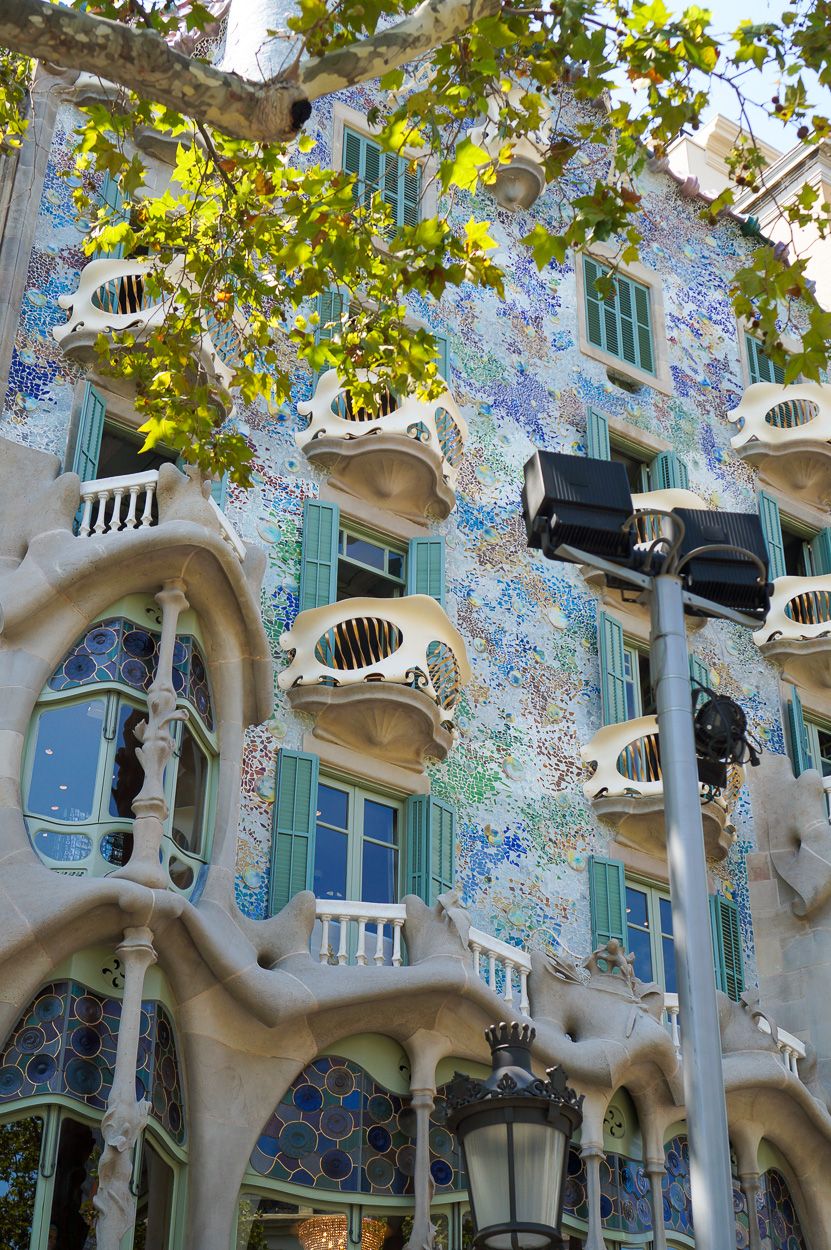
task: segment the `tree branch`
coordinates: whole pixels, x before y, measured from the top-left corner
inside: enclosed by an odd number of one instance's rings
[[[236,138],[273,143],[293,138],[310,114],[310,101],[347,86],[366,81],[413,60],[456,35],[472,23],[501,9],[501,0],[425,0],[409,17],[369,38],[307,62],[265,82],[255,82],[192,59],[172,49],[157,32],[132,27],[44,0],[2,0],[0,7],[0,42],[11,50],[61,67],[95,74]]]

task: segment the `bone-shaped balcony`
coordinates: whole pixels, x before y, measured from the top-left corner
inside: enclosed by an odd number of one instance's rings
[[[657,720],[654,715],[602,727],[580,752],[584,764],[593,766],[592,777],[584,785],[584,795],[591,801],[595,811],[616,828],[619,842],[662,856],[666,850],[666,832],[664,816],[664,793]],[[730,766],[726,790],[712,792],[701,786],[705,847],[708,858],[723,859],[732,845],[732,828],[728,822],[730,811],[743,781],[743,768]]]
[[[802,383],[785,386],[773,383],[757,383],[747,389],[738,407],[728,415],[739,431],[731,438],[731,445],[738,456],[763,472],[770,482],[796,498],[826,507],[831,506],[831,384]]]
[[[292,656],[290,665],[278,677],[294,709],[314,715],[316,737],[419,771],[427,757],[445,758],[451,746],[454,712],[461,688],[471,676],[463,639],[436,600],[421,594],[396,599],[355,598],[301,612],[290,631],[282,635],[279,645]]]
[[[467,435],[467,425],[449,390],[445,390],[437,400],[426,402],[414,393],[398,398],[383,390],[375,403],[367,407],[355,405],[349,392],[341,383],[336,370],[326,370],[319,379],[312,400],[298,404],[298,412],[309,419],[309,426],[294,438],[311,463],[329,472],[333,483],[352,495],[406,517],[444,519],[455,505],[454,486]]]
[[[752,635],[764,656],[780,663],[790,677],[802,684],[831,687],[831,575],[815,575],[810,577],[796,576],[779,577],[774,581],[770,610],[763,626]]]

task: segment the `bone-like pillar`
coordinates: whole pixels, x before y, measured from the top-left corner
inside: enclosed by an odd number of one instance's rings
[[[667,1250],[666,1234],[664,1221],[662,1184],[665,1170],[664,1158],[647,1158],[644,1166],[650,1181],[653,1216],[653,1250]]]
[[[760,1179],[758,1171],[745,1171],[740,1174],[741,1187],[747,1203],[749,1226],[749,1250],[762,1250],[757,1205],[757,1198],[760,1186]]]
[[[433,1185],[430,1169],[429,1135],[430,1131],[430,1120],[435,1104],[435,1088],[430,1088],[411,1089],[412,1097],[411,1105],[416,1115],[416,1147],[414,1185],[414,1206],[412,1232],[404,1250],[432,1250],[434,1242],[434,1227],[431,1220],[431,1204],[433,1193]]]
[[[148,1100],[136,1100],[136,1073],[144,980],[147,969],[156,961],[151,932],[147,927],[125,928],[124,940],[116,949],[124,967],[124,990],[117,1042],[114,1080],[101,1126],[105,1145],[98,1166],[99,1183],[93,1202],[98,1214],[95,1227],[97,1250],[119,1250],[123,1236],[133,1227],[137,1202],[130,1186],[135,1145],[145,1126],[150,1108]]]
[[[154,597],[163,611],[157,670],[148,692],[148,718],[136,727],[135,735],[141,744],[136,753],[144,773],[144,782],[132,805],[136,818],[133,824],[134,847],[130,860],[113,875],[127,878],[153,888],[167,888],[167,878],[160,860],[160,850],[168,808],[164,792],[164,774],[175,747],[170,728],[176,721],[187,719],[187,711],[176,709],[176,694],[172,677],[177,625],[180,613],[189,606],[184,593],[184,584],[179,578],[164,582],[162,590]]]
[[[585,1161],[587,1181],[588,1229],[584,1250],[607,1250],[602,1231],[600,1164],[604,1157],[603,1145],[590,1141],[582,1143],[581,1156]]]

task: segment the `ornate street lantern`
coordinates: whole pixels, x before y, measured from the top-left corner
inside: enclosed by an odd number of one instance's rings
[[[493,1070],[485,1081],[457,1073],[447,1092],[451,1112],[447,1126],[458,1135],[463,1154],[476,1233],[474,1244],[477,1250],[559,1250],[565,1246],[560,1230],[569,1141],[582,1121],[582,1097],[566,1086],[566,1073],[558,1067],[547,1070],[547,1081],[536,1077],[531,1070],[530,1046],[536,1034],[532,1026],[502,1023],[487,1029],[485,1035],[491,1049]]]

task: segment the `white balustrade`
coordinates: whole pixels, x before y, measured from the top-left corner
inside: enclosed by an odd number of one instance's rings
[[[246,557],[246,547],[234,527],[214,499],[209,498],[208,502],[220,527],[222,537],[242,563]]]
[[[756,454],[763,451],[815,447],[826,454],[831,443],[831,385],[807,382],[785,386],[774,383],[757,383],[747,388],[739,405],[728,414],[728,418],[739,430],[730,440],[735,451]]]
[[[822,637],[831,633],[831,575],[818,575],[809,577],[789,576],[777,578],[774,582],[770,609],[763,626],[753,634],[754,641],[760,646],[768,642],[802,641]]]
[[[353,598],[300,613],[291,630],[280,637],[281,649],[295,652],[290,665],[278,677],[280,689],[325,684],[343,686],[379,681],[413,687],[424,692],[440,706],[444,723],[451,723],[461,686],[471,678],[464,641],[436,600],[427,595],[411,595],[396,599]]]
[[[369,440],[367,446],[372,447],[372,436],[381,433],[396,435],[432,448],[441,463],[442,475],[450,487],[454,485],[467,436],[467,425],[450,391],[446,389],[436,400],[425,401],[413,393],[398,399],[386,392],[379,398],[378,411],[354,407],[348,390],[341,382],[336,370],[330,369],[321,374],[311,400],[297,404],[299,414],[310,418],[308,427],[295,435],[296,445],[307,452],[318,439],[328,437],[346,441]]]
[[[806,1049],[804,1043],[785,1030],[777,1027],[777,1039],[776,1044],[786,1071],[799,1078],[798,1061],[806,1057]],[[664,1018],[677,1053],[681,1054],[680,1037],[680,1022],[679,1003],[677,994],[664,993]],[[756,1019],[757,1029],[770,1036],[772,1032],[770,1025],[764,1017],[760,1016]]]
[[[706,503],[695,492],[682,488],[671,488],[640,493],[632,495],[633,511],[636,515],[635,526],[636,547],[646,549],[659,538],[672,539],[674,535],[671,521],[666,517],[649,514],[670,512],[677,508],[704,510]]]
[[[471,955],[472,968],[476,976],[487,984],[491,990],[502,998],[508,1006],[529,1017],[530,1013],[527,982],[531,967],[530,955],[523,949],[511,945],[471,926],[468,939]]]
[[[148,527],[157,524],[153,506],[158,484],[158,470],[82,482],[80,491],[81,513],[78,529],[79,536],[119,532],[123,530]]]
[[[665,1022],[669,1030],[676,1053],[680,1053],[679,1003],[677,994],[664,993],[664,1010]]]
[[[399,968],[402,964],[402,929],[407,916],[404,904],[386,904],[317,899],[316,904],[316,916],[321,925],[319,959],[322,964],[333,962],[339,965],[374,966],[388,965]],[[367,932],[368,926],[375,926],[375,932]]]

